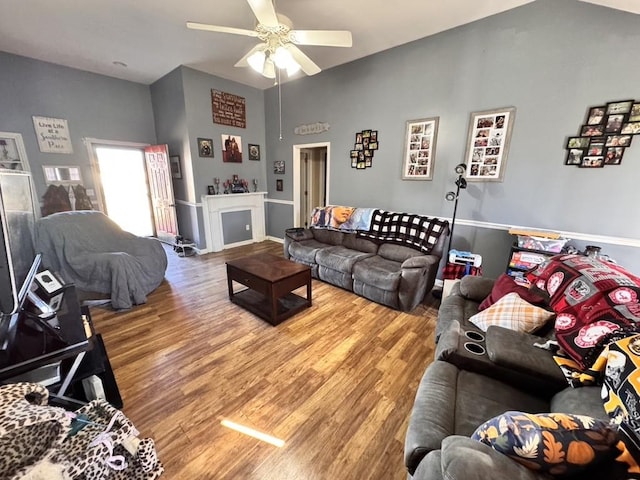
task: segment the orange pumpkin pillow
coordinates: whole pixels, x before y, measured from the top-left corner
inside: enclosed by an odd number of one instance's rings
[[[488,445],[497,451],[506,455],[530,469],[556,476],[573,475],[604,460],[612,460],[616,453],[615,445],[618,439],[616,433],[610,426],[609,422],[586,416],[560,413],[531,414],[515,411],[509,411],[486,422],[475,431],[472,438]]]

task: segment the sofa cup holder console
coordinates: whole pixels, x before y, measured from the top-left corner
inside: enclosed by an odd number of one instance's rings
[[[483,342],[485,341],[485,337],[482,333],[470,330],[466,330],[468,331],[464,331],[464,335],[470,340],[477,342]]]
[[[486,348],[481,345],[477,343],[471,342],[465,342],[463,346],[467,351],[475,355],[479,355],[480,356],[485,354],[486,352]]]

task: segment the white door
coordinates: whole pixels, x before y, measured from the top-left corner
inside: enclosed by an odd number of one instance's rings
[[[168,145],[154,145],[145,148],[145,153],[147,169],[156,234],[159,239],[168,243],[173,244],[178,231],[176,216],[175,203],[169,162]]]

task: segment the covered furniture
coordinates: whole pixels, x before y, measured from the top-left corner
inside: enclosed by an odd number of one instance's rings
[[[75,283],[78,289],[110,295],[112,306],[116,309],[126,309],[146,302],[146,296],[158,287],[163,280],[167,265],[167,256],[160,242],[156,239],[140,237],[124,231],[100,211],[72,211],[57,213],[37,220],[35,232],[35,250],[43,254],[43,265],[47,268],[59,273],[65,282]]]
[[[342,230],[334,224],[325,226],[317,224],[308,229],[293,229],[285,234],[284,253],[285,258],[310,266],[314,277],[353,292],[370,300],[403,311],[410,311],[423,301],[424,297],[433,287],[448,232],[448,222],[418,215],[404,214],[373,210],[371,221],[354,230]]]

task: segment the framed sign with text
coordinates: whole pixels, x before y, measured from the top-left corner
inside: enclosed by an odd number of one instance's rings
[[[39,146],[41,152],[46,153],[51,153],[72,154],[73,150],[67,120],[48,117],[33,116],[33,122],[36,135]]]
[[[241,128],[246,128],[246,98],[213,89],[211,91],[213,123]]]

